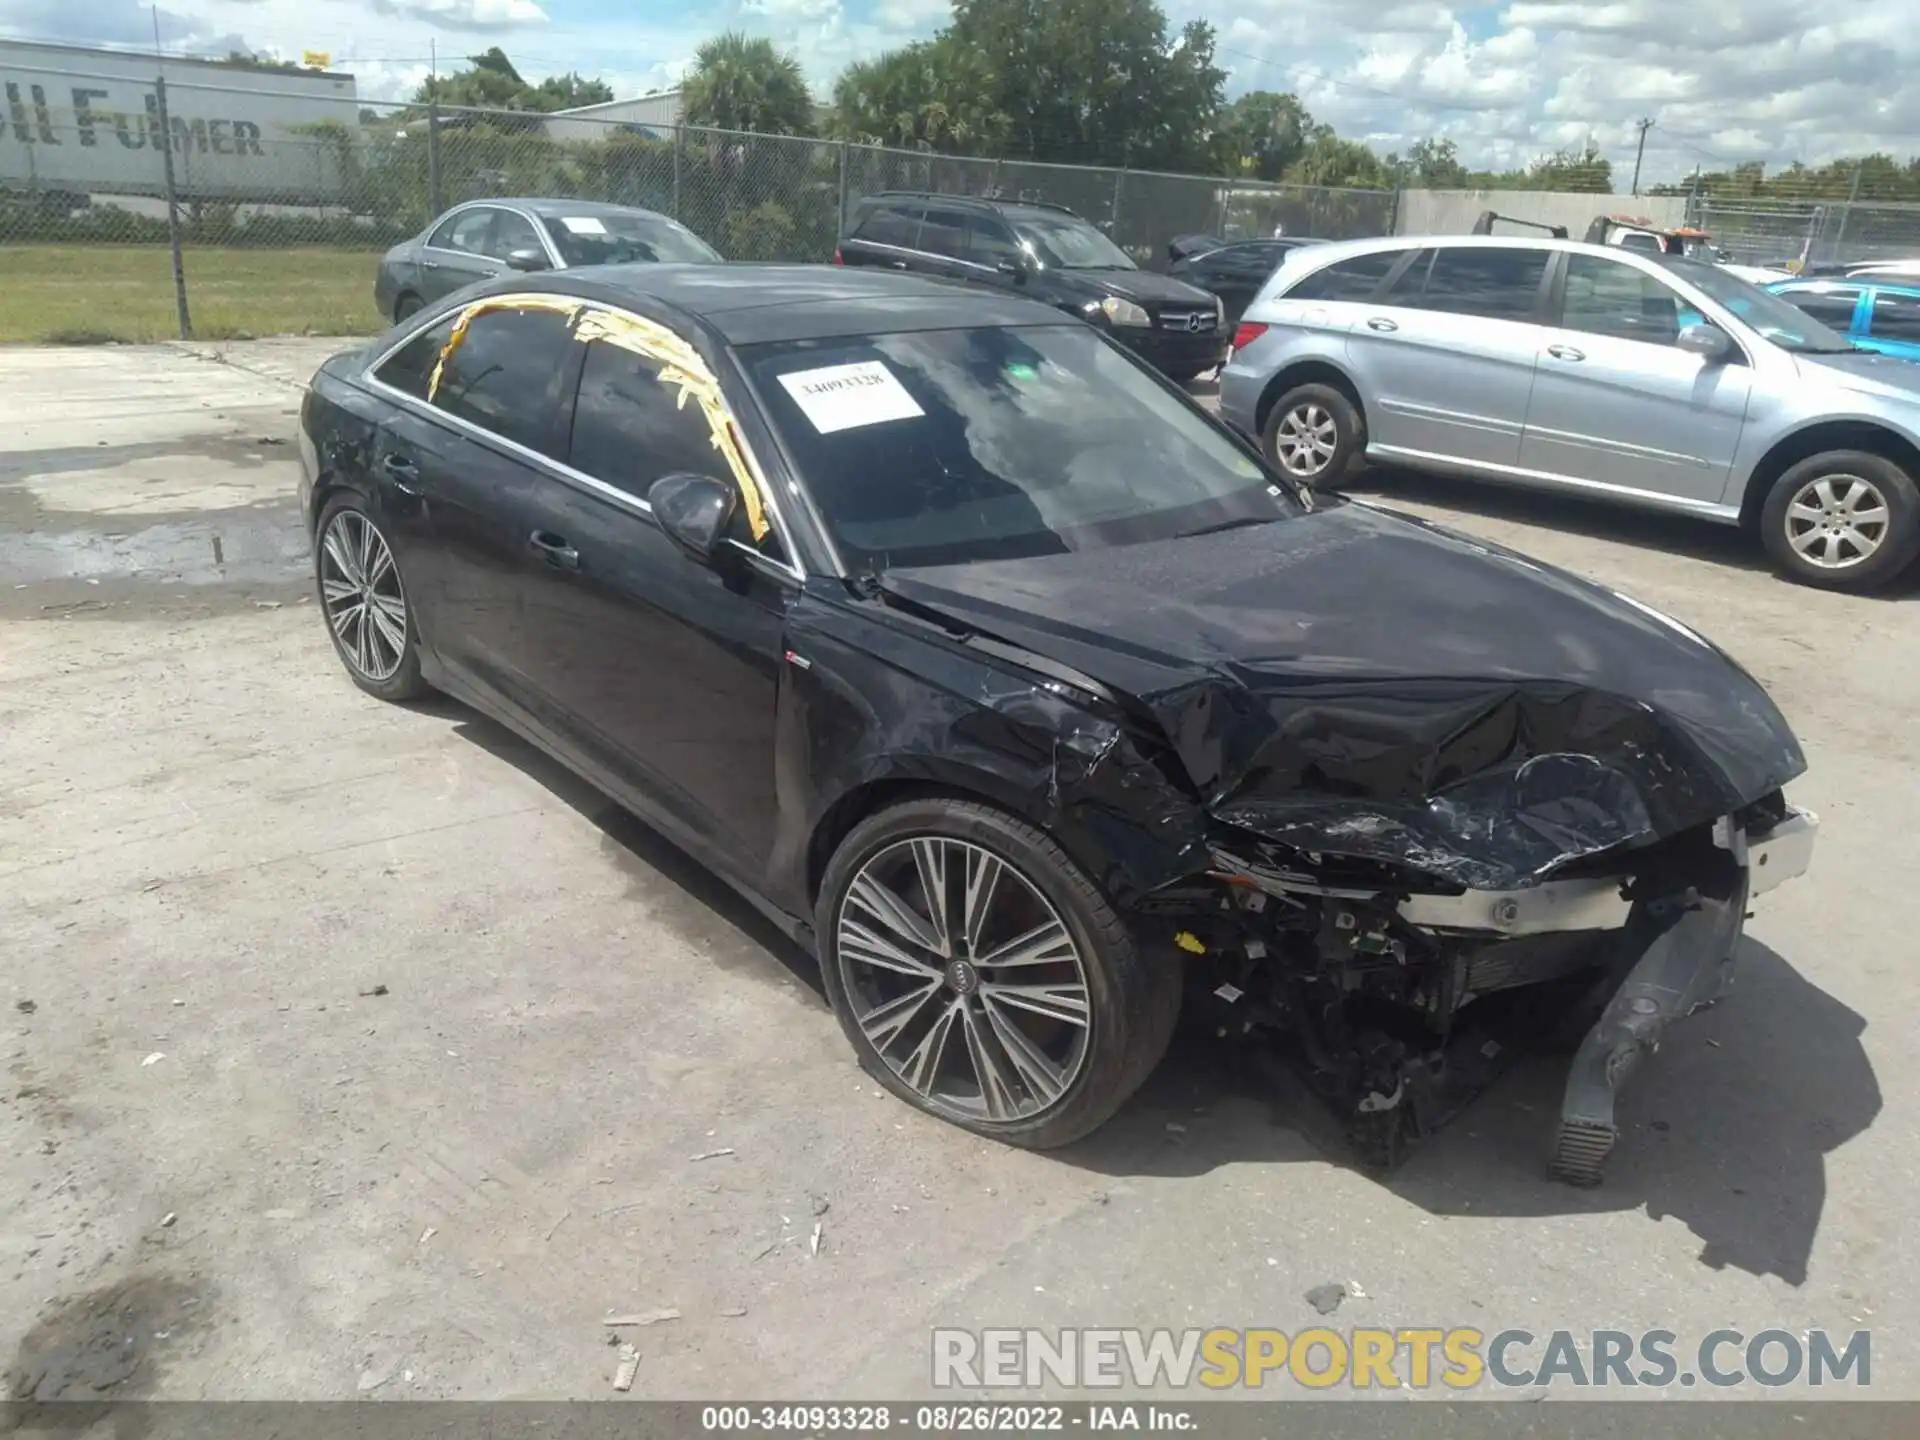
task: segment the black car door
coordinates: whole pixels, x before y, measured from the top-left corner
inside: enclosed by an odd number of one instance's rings
[[[1193,281],[1221,298],[1225,314],[1225,324],[1232,326],[1251,303],[1267,279],[1283,261],[1286,247],[1267,241],[1226,247],[1195,262]]]
[[[424,641],[436,657],[484,703],[492,701],[544,727],[553,721],[540,675],[545,663],[528,603],[527,579],[546,570],[547,556],[537,543],[542,457],[555,454],[566,369],[573,352],[568,316],[554,311],[501,308],[475,313],[457,347],[445,356],[431,399],[398,414],[386,428],[377,465],[412,498],[412,518],[399,526],[412,559],[399,558]],[[443,344],[453,328],[450,320],[421,338]]]
[[[544,555],[525,572],[527,641],[553,724],[570,747],[614,780],[616,790],[705,845],[712,858],[752,880],[762,878],[775,830],[774,735],[789,575],[776,537],[755,545],[739,515],[730,556],[717,567],[696,562],[660,530],[644,497],[655,480],[675,472],[705,473],[732,483],[700,407],[660,380],[660,365],[627,349],[596,340],[583,348],[564,472],[547,475],[533,489],[534,542]]]
[[[980,212],[971,215],[965,258],[970,261],[969,278],[1001,288],[1013,288],[1019,285],[1027,259],[1006,222],[996,214]]]
[[[858,223],[853,233],[839,248],[844,264],[874,266],[902,269],[918,268],[919,253],[916,249],[924,206],[915,202],[892,200],[880,200],[873,203]]]

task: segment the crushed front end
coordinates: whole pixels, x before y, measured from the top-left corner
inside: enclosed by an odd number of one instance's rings
[[[1730,985],[1749,900],[1808,870],[1818,822],[1775,792],[1756,804],[1653,844],[1568,865],[1546,881],[1511,890],[1430,885],[1393,866],[1289,849],[1245,833],[1221,837],[1212,847],[1211,895],[1187,887],[1162,899],[1187,910],[1178,941],[1204,976],[1201,985],[1225,1032],[1276,1043],[1341,1119],[1362,1163],[1383,1170],[1396,1166],[1413,1142],[1444,1124],[1520,1055],[1543,1048],[1574,1050],[1549,1166],[1555,1177],[1576,1185],[1595,1185],[1616,1139],[1614,1095],[1672,1022],[1721,997]]]

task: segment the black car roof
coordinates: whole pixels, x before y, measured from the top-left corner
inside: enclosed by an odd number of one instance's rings
[[[649,299],[677,310],[730,345],[906,331],[1068,323],[1058,309],[1013,295],[897,272],[823,265],[724,264],[636,264],[590,267],[503,279],[479,293],[558,291],[618,306]]]

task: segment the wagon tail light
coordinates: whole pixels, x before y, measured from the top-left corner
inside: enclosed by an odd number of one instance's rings
[[[1266,324],[1243,322],[1236,329],[1232,342],[1232,347],[1236,352],[1245,348],[1254,342],[1270,328]]]
[[[844,266],[844,259],[840,247],[836,246],[832,258],[832,264],[835,266]]]

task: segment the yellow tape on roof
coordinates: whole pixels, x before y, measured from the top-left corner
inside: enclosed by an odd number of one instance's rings
[[[603,342],[659,364],[659,381],[677,390],[676,405],[682,408],[692,396],[708,424],[713,445],[725,461],[737,487],[753,539],[758,543],[770,530],[760,483],[749,464],[721,395],[719,382],[692,346],[666,326],[631,315],[586,307],[582,302],[563,297],[520,295],[487,298],[465,308],[438,357],[429,381],[428,400],[433,400],[442,382],[446,363],[464,340],[472,320],[489,311],[535,311],[561,314],[569,320],[575,337],[586,343]]]

